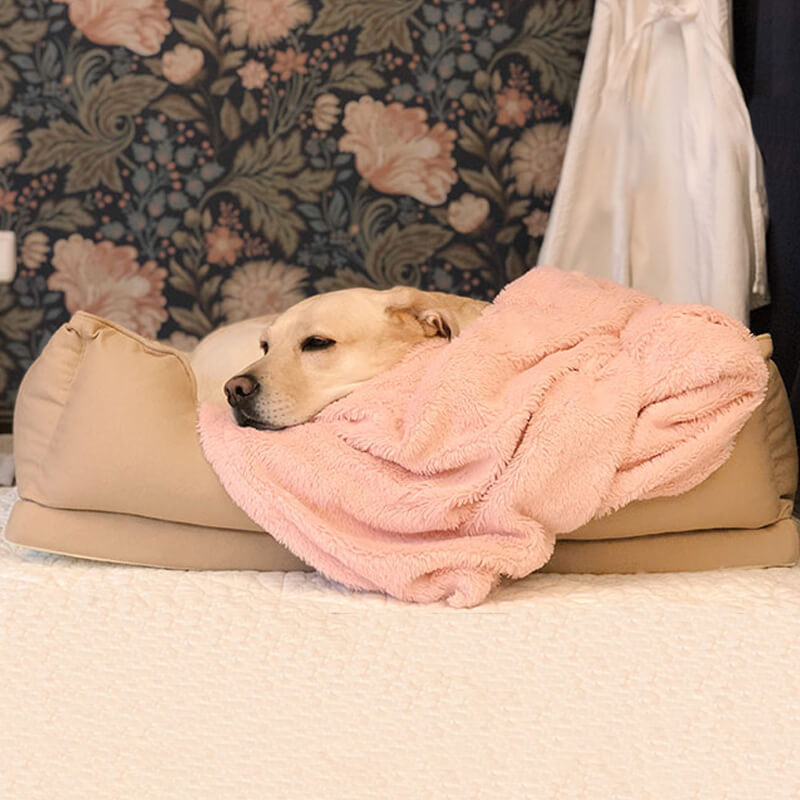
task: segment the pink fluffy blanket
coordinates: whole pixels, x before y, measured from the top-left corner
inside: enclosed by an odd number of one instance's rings
[[[420,345],[402,363],[325,409],[310,423],[273,433],[238,427],[224,409],[201,406],[199,426],[204,453],[236,505],[299,557],[329,577],[352,588],[383,591],[407,601],[478,605],[503,575],[519,579],[548,562],[557,536],[636,500],[682,493],[698,484],[723,463],[732,450],[735,435],[764,396],[768,371],[754,339],[743,325],[708,307],[660,304],[652,298],[616,284],[550,268],[536,268],[506,287],[478,321],[450,343],[439,340]]]

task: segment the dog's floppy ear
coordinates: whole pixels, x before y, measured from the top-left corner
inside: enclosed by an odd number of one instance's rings
[[[463,326],[476,319],[485,304],[468,299],[436,292],[426,292],[410,287],[399,286],[387,291],[387,313],[393,316],[414,321],[420,328],[425,337],[437,336],[450,339],[458,335]]]

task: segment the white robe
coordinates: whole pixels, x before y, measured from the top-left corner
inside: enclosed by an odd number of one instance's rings
[[[538,263],[582,271],[640,289],[666,302],[710,304],[747,324],[750,310],[768,300],[765,259],[766,200],[761,160],[746,107],[730,61],[731,31],[727,0],[598,0],[559,186]]]

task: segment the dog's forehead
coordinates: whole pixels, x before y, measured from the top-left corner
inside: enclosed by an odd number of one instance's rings
[[[353,288],[312,296],[301,301],[277,317],[265,331],[264,335],[276,336],[291,335],[298,332],[302,333],[319,328],[321,332],[348,325],[354,321],[367,322],[372,318],[377,321],[386,305],[386,299],[381,291],[364,288]]]

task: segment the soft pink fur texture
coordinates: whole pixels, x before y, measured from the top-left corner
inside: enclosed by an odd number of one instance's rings
[[[255,521],[298,556],[329,577],[352,588],[383,591],[403,600],[467,607],[480,603],[503,575],[519,579],[548,562],[557,536],[635,500],[683,493],[702,481],[729,457],[736,434],[764,396],[768,373],[755,340],[743,325],[708,307],[662,304],[627,287],[541,266],[508,285],[477,322],[450,343],[439,340],[422,343],[399,365],[325,409],[311,423],[272,433],[237,427],[225,410],[201,406],[199,425],[204,453],[234,501]]]

